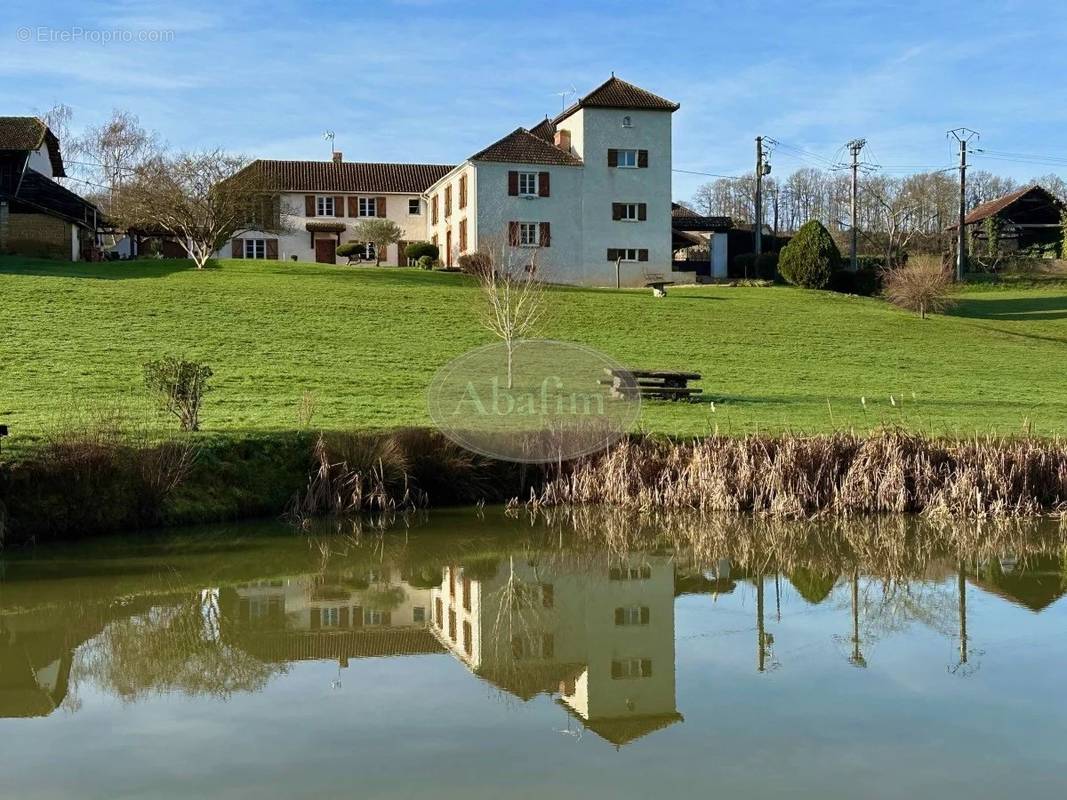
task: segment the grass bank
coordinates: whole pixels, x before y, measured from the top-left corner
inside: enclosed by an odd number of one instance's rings
[[[609,507],[631,512],[751,513],[788,518],[918,513],[938,517],[1003,518],[1059,514],[1067,509],[1067,446],[1061,440],[1025,438],[944,440],[889,429],[871,435],[703,437],[689,440],[637,435],[596,456],[548,467],[510,464],[472,455],[430,429],[407,429],[388,433],[335,433],[202,438],[193,453],[174,441],[134,443],[95,439],[52,443],[30,458],[0,466],[0,534],[7,545],[93,536],[143,528],[283,515],[296,523],[313,527],[314,519],[445,506],[504,502],[538,511],[553,508]]]
[[[5,452],[31,448],[73,404],[143,403],[142,364],[165,353],[179,353],[211,364],[216,376],[202,416],[206,433],[227,440],[291,434],[306,423],[307,398],[313,399],[313,428],[381,430],[428,423],[423,392],[434,372],[451,358],[491,340],[478,322],[478,289],[462,275],[286,262],[224,261],[199,273],[183,261],[68,264],[0,257],[0,365],[0,422],[12,428]],[[965,289],[953,314],[921,321],[878,300],[797,289],[711,286],[673,289],[657,301],[644,290],[555,289],[549,292],[549,312],[543,335],[588,344],[633,367],[700,371],[706,401],[692,404],[648,403],[641,414],[641,430],[670,435],[773,433],[825,433],[890,424],[935,435],[1031,431],[1039,435],[1067,434],[1067,400],[1058,368],[1067,352],[1067,290],[1063,287]]]

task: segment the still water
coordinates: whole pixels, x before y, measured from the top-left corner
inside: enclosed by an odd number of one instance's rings
[[[858,529],[748,530],[749,522],[707,537],[704,532],[594,525],[513,519],[496,512],[439,512],[389,531],[303,534],[274,524],[228,527],[0,555],[0,798],[486,798],[723,796],[817,798],[1061,798],[1067,795],[1067,562],[1057,532],[1039,541],[1018,530],[994,546],[969,547],[982,536]]]

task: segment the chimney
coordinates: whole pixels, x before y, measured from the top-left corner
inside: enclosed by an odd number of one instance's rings
[[[332,154],[332,160],[334,164],[338,164],[342,163],[343,156],[342,152],[338,151],[334,151]]]
[[[555,132],[554,142],[556,147],[569,153],[571,149],[571,135],[569,130],[564,129],[560,129]]]

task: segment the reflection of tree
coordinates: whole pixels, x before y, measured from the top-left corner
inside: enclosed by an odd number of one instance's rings
[[[377,584],[360,593],[360,598],[364,607],[374,610],[383,611],[392,611],[401,606],[407,596],[402,587],[393,585]]]
[[[265,664],[242,651],[206,635],[206,622],[199,597],[183,598],[175,605],[157,606],[142,614],[113,622],[76,654],[73,671],[78,680],[89,680],[126,701],[135,701],[151,695],[176,691],[188,694],[228,698],[237,691],[261,691],[271,676],[283,670],[280,666]]]

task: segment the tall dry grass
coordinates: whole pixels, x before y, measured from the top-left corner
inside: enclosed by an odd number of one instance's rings
[[[982,517],[1009,517],[1059,513],[1067,509],[1067,447],[1061,440],[988,438],[941,440],[889,429],[864,437],[849,433],[820,436],[714,436],[682,443],[648,437],[624,441],[610,451],[560,467],[529,500],[531,506],[602,505],[633,509],[691,509],[706,512],[751,512],[764,515],[799,518],[822,514],[846,515],[896,513]]]

